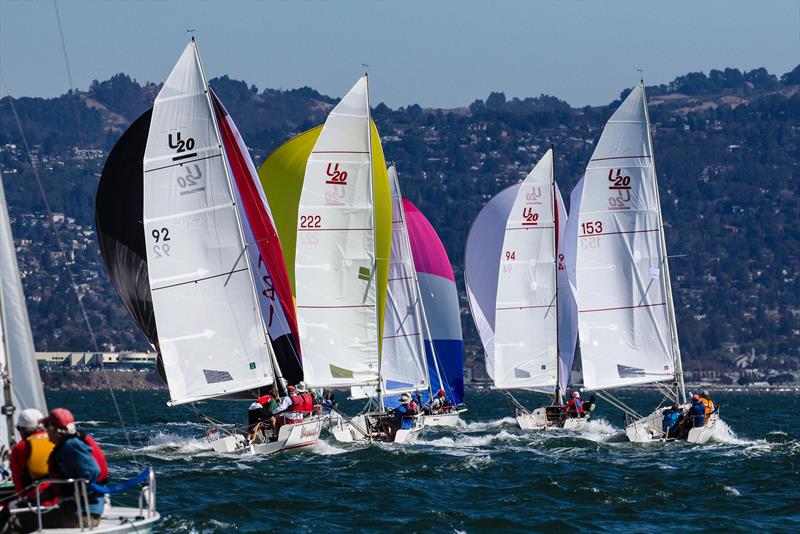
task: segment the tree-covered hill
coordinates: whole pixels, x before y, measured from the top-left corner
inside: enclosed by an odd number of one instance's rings
[[[800,117],[800,67],[779,77],[760,68],[746,73],[735,69],[687,74],[666,85],[648,87],[656,157],[671,265],[681,341],[687,368],[726,370],[738,364],[780,370],[797,370],[800,359],[800,237],[800,202],[798,198]],[[105,156],[129,123],[150,106],[159,86],[141,85],[122,73],[82,91],[52,99],[24,98],[13,100],[53,209],[75,220],[47,220],[8,98],[0,100],[0,165],[12,213],[37,345],[42,349],[84,350],[89,344],[51,227],[61,228],[68,256],[101,345],[140,349],[146,345],[117,300],[103,270],[92,233],[94,193]],[[524,177],[552,143],[555,147],[557,180],[565,197],[581,175],[604,123],[621,100],[607,106],[575,108],[551,95],[509,100],[500,92],[459,109],[425,109],[415,105],[393,109],[379,103],[374,110],[387,158],[397,163],[404,192],[426,214],[441,235],[461,283],[464,240],[472,220],[489,197]],[[210,82],[240,128],[257,164],[289,137],[322,122],[336,100],[306,87],[289,91],[263,90],[223,76]],[[482,354],[465,305],[463,323],[470,358]]]

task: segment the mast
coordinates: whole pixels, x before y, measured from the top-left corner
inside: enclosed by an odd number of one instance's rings
[[[5,355],[5,361],[0,372],[0,379],[3,383],[3,388],[4,404],[0,409],[0,413],[6,417],[6,422],[7,440],[10,449],[16,443],[14,425],[14,417],[15,407],[12,400],[12,391],[10,361],[10,351],[7,340],[7,327],[3,310],[3,302],[4,302],[2,281],[0,279],[0,347]],[[2,188],[2,184],[0,180],[0,191]]]
[[[373,152],[372,143],[371,114],[369,94],[368,72],[364,73],[365,80],[367,107],[366,105],[367,117],[367,128],[369,181],[369,196],[372,208],[370,215],[370,224],[373,234],[373,271],[376,275],[377,281],[377,235],[375,227],[374,173],[373,164]],[[376,346],[378,353],[378,389],[379,407],[381,412],[385,411],[384,392],[384,383],[381,370],[382,362],[381,346],[382,342],[380,334],[376,338]],[[375,305],[375,320],[380,333],[380,321],[379,306]]]
[[[557,200],[554,169],[555,163],[554,145],[552,143],[550,147],[552,163],[551,168],[551,187],[552,203],[551,201],[552,217],[554,222],[553,229],[554,274],[555,290],[554,301],[556,324],[556,374],[555,399],[558,405],[563,405],[563,397],[561,389],[561,381],[559,359],[560,361],[558,298],[558,267],[559,263],[558,252],[558,246],[559,226]]]
[[[655,184],[655,189],[659,229],[659,241],[663,262],[663,276],[668,304],[668,314],[670,322],[670,331],[672,340],[673,358],[675,373],[675,379],[674,383],[676,400],[680,399],[681,403],[686,403],[686,395],[678,335],[669,269],[659,189],[655,164],[655,160],[648,108],[644,82],[640,79],[647,132],[647,136],[653,170],[653,177]]]
[[[233,182],[227,162],[223,160],[226,180],[231,198],[237,214],[236,218],[238,233],[244,249],[241,255],[247,268],[251,283],[250,284],[257,307],[259,302],[259,297],[253,282],[255,278],[250,261],[247,256],[247,249],[248,245],[245,239],[241,219],[240,208],[236,200],[237,195],[233,188]],[[195,56],[203,81],[205,95],[219,148],[222,154],[226,155],[220,132],[215,110],[211,100],[207,79],[194,36],[192,36],[191,41],[194,47]],[[276,362],[274,352],[263,315],[259,310],[258,314],[264,335],[271,368],[273,372],[274,381],[278,386],[279,393],[284,394],[279,367]]]

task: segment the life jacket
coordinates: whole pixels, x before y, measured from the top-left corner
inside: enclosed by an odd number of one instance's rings
[[[693,420],[693,427],[700,427],[705,425],[705,412],[706,406],[701,400],[694,403],[691,408],[690,412],[692,416]]]
[[[408,406],[407,413],[409,415],[416,415],[419,413],[419,409],[415,401],[412,400],[409,404]]]
[[[255,402],[262,405],[263,407],[267,407],[266,406],[272,398],[272,396],[268,394],[261,397],[257,398]]]
[[[715,408],[715,404],[714,404],[713,400],[702,397],[701,396],[700,401],[705,405],[705,418],[707,423],[710,419],[710,415],[714,412]]]
[[[92,456],[97,463],[100,470],[100,474],[98,478],[97,483],[104,486],[108,481],[108,465],[103,451],[93,438],[87,434],[79,433],[78,436],[85,443],[91,447]]]
[[[313,412],[313,407],[314,403],[312,394],[309,392],[305,392],[300,395],[303,400],[303,412],[309,414]]]
[[[679,420],[681,415],[680,411],[668,411],[664,413],[664,418],[662,428],[664,432],[668,431],[673,432]]]
[[[42,431],[30,435],[25,440],[29,449],[30,454],[26,463],[26,469],[29,483],[45,477],[49,473],[48,463],[48,459],[51,453],[54,448],[54,444],[50,441],[46,432]]]
[[[290,409],[287,411],[302,413],[303,411],[304,402],[303,398],[299,393],[294,395],[290,395],[291,403],[292,403]]]

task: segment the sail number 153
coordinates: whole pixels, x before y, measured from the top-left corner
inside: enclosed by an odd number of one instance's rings
[[[603,231],[603,226],[602,221],[589,221],[581,224],[581,231],[583,235],[588,235],[601,234]]]

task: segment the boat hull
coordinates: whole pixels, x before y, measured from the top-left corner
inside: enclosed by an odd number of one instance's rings
[[[561,429],[579,431],[584,430],[588,424],[589,416],[581,418],[573,417],[568,418],[562,421],[560,417],[554,418],[552,412],[548,413],[548,407],[542,407],[529,412],[525,412],[519,411],[515,414],[515,418],[520,429],[528,431],[535,430],[546,430]]]
[[[290,450],[313,445],[318,442],[322,426],[322,419],[318,416],[314,416],[299,423],[282,425],[279,430],[277,440],[273,441],[251,443],[247,436],[240,434],[230,434],[226,436],[220,436],[218,429],[213,429],[207,433],[209,441],[215,451],[223,454],[266,455],[286,450]]]
[[[87,531],[98,534],[122,534],[135,533],[148,534],[161,519],[159,514],[154,511],[145,516],[141,514],[148,514],[147,510],[130,507],[115,507],[107,504],[102,514],[99,525],[91,529],[87,528],[82,529],[77,527],[67,528],[45,528],[38,532],[53,534],[73,534]],[[12,510],[12,513],[28,513],[30,509],[26,508],[19,510]]]
[[[346,421],[340,416],[331,416],[330,425],[330,432],[337,441],[345,443],[366,443],[374,441],[391,442],[402,444],[412,443],[417,439],[424,426],[424,416],[414,417],[412,429],[398,429],[391,440],[382,433],[374,430],[376,426],[375,418],[386,416],[382,414],[366,414],[356,416]]]
[[[662,431],[663,413],[663,409],[657,409],[652,413],[627,425],[625,429],[625,433],[629,441],[636,443],[671,440],[676,438],[665,438]],[[704,426],[690,429],[685,440],[690,443],[701,444],[706,443],[711,439],[715,432],[718,418],[716,414],[713,414],[708,423]],[[688,412],[689,405],[685,405],[682,408]]]
[[[460,420],[460,415],[468,410],[466,409],[462,409],[446,413],[424,415],[423,420],[424,427],[453,427],[457,426]]]

